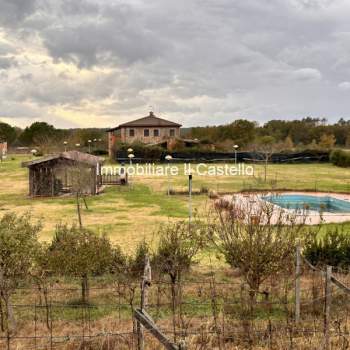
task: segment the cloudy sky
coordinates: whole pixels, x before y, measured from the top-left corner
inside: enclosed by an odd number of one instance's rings
[[[274,118],[289,119],[307,116],[324,117],[331,121],[350,117],[350,0],[22,0],[0,0],[0,120],[23,127],[37,120],[43,120],[61,127],[108,127],[147,114],[151,107],[158,115],[180,122],[187,126],[226,123],[240,117],[263,122]]]

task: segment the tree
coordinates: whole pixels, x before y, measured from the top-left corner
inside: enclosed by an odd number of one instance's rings
[[[233,144],[235,143],[242,147],[246,146],[253,139],[254,139],[257,126],[256,123],[246,120],[242,119],[238,119],[233,122],[229,124],[217,126],[196,127],[191,129],[189,136],[193,138],[197,138],[201,140],[205,139],[210,142],[216,142],[221,143],[226,140],[230,140]]]
[[[8,331],[15,331],[16,327],[16,323],[10,301],[11,295],[20,282],[27,278],[33,266],[33,260],[36,252],[39,246],[37,235],[41,228],[41,224],[32,224],[29,215],[17,216],[13,213],[3,215],[0,221],[0,302],[5,304],[5,314],[7,322],[7,327]]]
[[[258,151],[261,152],[264,158],[264,180],[266,183],[267,179],[267,173],[268,163],[270,160],[274,151],[275,151],[276,147],[275,145],[276,141],[273,136],[262,136],[258,141]]]
[[[294,148],[294,144],[291,137],[289,136],[287,136],[284,142],[283,147],[286,150],[292,150]]]
[[[334,135],[332,134],[323,134],[321,137],[319,144],[320,147],[324,149],[331,149],[335,146],[336,142],[336,139]]]
[[[350,148],[350,132],[349,134],[346,138],[345,146],[348,148]]]
[[[249,144],[255,137],[255,132],[256,124],[247,120],[239,119],[225,127],[223,134],[223,139],[229,139],[233,140],[234,144],[238,145],[242,148]]]
[[[174,223],[170,223],[161,227],[159,231],[159,242],[154,259],[155,264],[161,272],[168,274],[172,283],[175,283],[181,279],[182,273],[188,270],[193,262],[193,259],[203,245],[203,239],[197,230],[193,228],[189,229],[189,223],[184,221]]]
[[[136,293],[140,281],[143,274],[145,264],[146,256],[150,255],[149,247],[146,241],[142,241],[137,246],[135,254],[130,256],[124,256],[121,252],[114,257],[112,267],[112,271],[116,277],[116,291],[120,297],[125,298],[130,307],[131,315],[133,312]],[[135,333],[136,331],[136,324],[137,323],[133,322],[133,327]]]
[[[266,123],[265,123],[261,130],[262,136],[270,136],[274,137],[277,141],[281,141],[285,139],[289,136],[289,131],[290,133],[291,126],[289,121],[281,120],[272,120]]]
[[[15,141],[17,137],[17,133],[15,128],[6,123],[0,122],[0,142],[5,141],[10,145],[11,144]]]
[[[171,285],[173,320],[174,335],[176,332],[176,320],[175,316],[176,312],[177,298],[179,288],[176,288],[177,284],[181,286],[181,280],[184,272],[188,271],[193,263],[193,260],[195,256],[203,246],[204,239],[200,232],[195,225],[189,227],[188,222],[182,220],[181,222],[171,223],[161,227],[159,233],[160,239],[154,259],[154,265],[158,268],[161,273],[165,273],[170,277]]]
[[[312,150],[317,150],[319,147],[316,140],[314,138],[312,141],[308,146],[309,149]]]
[[[260,292],[260,285],[268,278],[288,270],[293,261],[297,242],[303,243],[307,238],[304,232],[306,213],[290,213],[282,209],[277,209],[273,205],[258,198],[253,198],[245,201],[235,201],[221,200],[217,202],[208,216],[208,225],[209,239],[225,257],[228,264],[233,268],[238,268],[250,289],[251,300],[254,304],[256,294]]]
[[[56,230],[55,235],[48,249],[48,263],[51,270],[52,271],[62,275],[80,276],[81,280],[82,303],[87,304],[89,301],[89,286],[88,279],[90,275],[101,275],[106,272],[109,272],[115,258],[115,252],[109,239],[104,235],[100,236],[86,229],[81,229],[74,226],[70,228],[65,225],[59,225]]]
[[[20,136],[20,140],[24,145],[28,145],[28,146],[36,144],[40,144],[44,143],[46,144],[48,139],[52,138],[55,135],[56,131],[55,127],[44,122],[35,122],[30,125],[30,126],[25,128],[23,132]]]

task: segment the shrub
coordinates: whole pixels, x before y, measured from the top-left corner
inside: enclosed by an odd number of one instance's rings
[[[96,156],[108,155],[108,151],[104,149],[98,149],[94,150],[90,153]]]
[[[80,229],[74,226],[70,228],[64,225],[57,227],[56,232],[51,244],[48,248],[48,263],[51,271],[63,275],[80,276],[82,280],[82,303],[88,303],[89,295],[89,290],[88,279],[89,275],[101,275],[104,273],[109,272],[113,264],[116,260],[115,251],[112,246],[110,240],[105,236],[99,236],[93,232],[86,229]]]
[[[172,223],[162,226],[159,232],[160,239],[154,258],[153,266],[156,266],[159,272],[168,275],[170,279],[173,320],[174,335],[176,332],[176,309],[178,304],[181,305],[181,301],[177,302],[181,297],[181,283],[183,274],[189,270],[193,264],[195,256],[203,246],[204,241],[198,226],[197,225],[190,224],[186,221],[179,221],[181,222]]]
[[[143,274],[146,259],[147,258],[145,257],[150,255],[150,249],[148,243],[144,240],[137,245],[135,256],[131,257],[130,256],[128,263],[130,272],[129,275],[134,278],[138,278],[140,279]]]
[[[11,213],[3,216],[0,220],[0,305],[5,305],[4,309],[0,307],[0,316],[1,320],[7,319],[6,329],[13,332],[16,328],[16,324],[13,311],[10,300],[11,296],[13,292],[20,282],[26,279],[31,271],[33,266],[34,258],[39,247],[37,235],[41,228],[41,224],[32,224],[29,215],[19,216],[15,214]]]
[[[250,288],[251,301],[255,302],[255,297],[262,283],[270,277],[290,271],[294,260],[295,248],[298,241],[302,243],[307,239],[304,228],[304,224],[306,216],[298,218],[297,214],[291,214],[282,209],[277,209],[265,202],[260,202],[252,196],[249,201],[245,202],[223,199],[216,201],[213,210],[208,216],[208,230],[209,238],[225,258],[227,263],[233,268],[238,269]]]
[[[203,194],[208,194],[209,192],[209,188],[203,185],[200,187],[200,193]]]
[[[350,238],[348,234],[343,231],[343,229],[336,228],[328,232],[319,239],[316,235],[313,239],[305,248],[304,253],[305,258],[309,260],[313,265],[330,265],[335,267],[344,268],[350,268]]]
[[[338,150],[334,150],[331,154],[330,159],[333,164],[340,167],[350,167],[350,152],[344,151],[345,150],[336,149]]]
[[[203,244],[203,238],[197,230],[189,227],[189,223],[185,221],[180,221],[182,222],[170,223],[161,227],[159,233],[160,238],[157,250],[154,258],[154,262],[160,272],[169,275],[172,283],[175,283],[181,280],[182,273],[188,271],[193,263],[194,256],[198,253]]]
[[[134,255],[126,256],[121,252],[120,248],[114,250],[119,253],[116,253],[113,262],[112,272],[116,274],[119,279],[130,281],[130,279],[141,280],[143,273],[145,264],[146,256],[150,256],[150,250],[147,242],[144,240],[138,244]]]
[[[133,154],[138,158],[142,158],[147,160],[151,160],[158,161],[165,156],[166,152],[166,150],[159,146],[152,146],[143,144],[139,142],[136,142],[132,144],[128,144],[122,143],[116,146],[117,151],[116,154],[118,158],[127,158],[128,154],[127,149],[132,148],[133,150]]]

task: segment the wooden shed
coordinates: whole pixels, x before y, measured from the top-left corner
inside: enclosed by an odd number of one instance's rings
[[[22,163],[22,167],[27,167],[29,170],[29,195],[33,197],[36,196],[57,196],[69,193],[75,193],[97,195],[101,186],[100,177],[101,167],[103,163],[103,158],[76,151],[69,151],[58,154],[50,155],[45,157]]]

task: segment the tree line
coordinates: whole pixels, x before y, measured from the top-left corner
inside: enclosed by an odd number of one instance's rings
[[[330,124],[324,119],[306,117],[300,120],[272,120],[260,126],[256,122],[240,119],[226,125],[199,127],[195,127],[190,130],[189,135],[194,138],[211,143],[216,143],[224,147],[226,144],[230,146],[236,144],[243,148],[253,148],[254,144],[259,144],[264,138],[269,137],[276,143],[280,144],[286,149],[290,149],[294,147],[321,148],[331,148],[335,145],[341,147],[350,147],[350,120],[341,119],[336,123]]]
[[[62,151],[64,148],[64,143],[67,142],[67,147],[71,149],[77,145],[80,147],[87,148],[89,147],[89,139],[91,143],[90,147],[95,151],[102,151],[106,149],[106,133],[104,129],[93,128],[77,129],[58,129],[51,125],[45,122],[35,122],[23,129],[17,128],[5,123],[0,122],[0,141],[6,141],[10,147],[37,147],[41,153],[47,153],[55,151]]]
[[[294,148],[329,149],[335,146],[342,147],[350,147],[350,120],[340,119],[337,123],[330,124],[324,119],[307,117],[300,120],[271,120],[262,125],[248,120],[238,119],[229,124],[216,126],[195,127],[183,130],[184,137],[200,140],[200,148],[212,149],[210,145],[214,145],[217,150],[232,150],[233,145],[238,144],[240,149],[253,149],[259,145],[264,144],[267,137],[271,139],[273,143],[279,145],[279,148],[289,150]],[[12,126],[6,123],[0,122],[0,140],[7,141],[10,146],[37,146],[45,152],[51,148],[61,148],[65,141],[74,146],[78,144],[83,147],[89,147],[89,140],[96,141],[95,148],[106,149],[107,136],[106,129],[93,128],[89,129],[58,129],[45,122],[35,122],[23,129]]]

